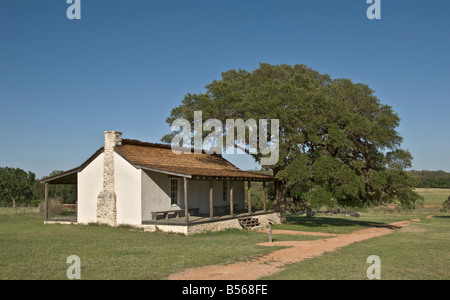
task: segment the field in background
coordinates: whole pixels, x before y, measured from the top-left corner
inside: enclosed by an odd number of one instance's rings
[[[0,208],[0,279],[66,279],[66,270],[70,265],[65,262],[69,255],[78,255],[81,260],[81,279],[164,279],[170,274],[189,268],[215,264],[243,261],[275,251],[277,248],[260,246],[256,244],[267,241],[267,235],[262,233],[235,230],[213,233],[205,233],[187,237],[182,235],[144,232],[128,227],[114,228],[96,225],[43,225],[43,215],[34,209],[26,208]],[[293,265],[268,279],[366,279],[366,270],[369,265],[364,260],[370,255],[380,255],[382,267],[382,279],[450,279],[450,253],[450,213],[440,213],[440,206],[450,193],[450,189],[422,189],[418,191],[425,197],[425,204],[412,212],[404,212],[388,207],[375,209],[362,212],[360,217],[318,215],[312,218],[289,215],[290,224],[278,226],[284,229],[333,233],[348,233],[364,228],[383,225],[403,220],[420,219],[421,221],[385,236],[353,244],[333,252]],[[301,240],[316,239],[317,237],[294,235],[274,235],[274,240]],[[393,213],[386,213],[389,209],[393,209]],[[426,217],[433,214],[433,218]]]
[[[450,196],[450,189],[440,189],[422,188],[418,188],[414,190],[426,198],[425,199],[424,207],[420,208],[419,207],[419,211],[428,212],[439,211],[440,207],[445,200]]]
[[[15,207],[17,208],[9,207],[0,207],[0,216],[4,215],[19,214],[35,214],[39,213],[39,208],[35,207]]]

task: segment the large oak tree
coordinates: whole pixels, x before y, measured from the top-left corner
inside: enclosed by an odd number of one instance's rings
[[[179,117],[193,122],[194,111],[202,111],[203,119],[217,119],[224,123],[226,119],[263,119],[267,120],[278,119],[280,126],[279,161],[274,165],[268,167],[278,180],[278,195],[277,204],[281,214],[282,221],[285,221],[286,197],[291,197],[312,207],[331,206],[335,205],[351,207],[396,202],[410,209],[420,197],[413,189],[415,180],[404,170],[411,166],[412,155],[401,147],[402,138],[396,130],[399,125],[400,119],[391,106],[382,104],[367,84],[354,83],[348,79],[332,79],[329,75],[320,73],[304,65],[273,65],[262,63],[258,68],[251,72],[244,70],[230,70],[222,73],[222,78],[207,85],[204,93],[194,94],[188,93],[180,105],[172,109],[171,115],[166,120],[170,124]],[[163,137],[163,141],[170,142],[175,133],[171,133]],[[259,163],[262,154],[251,154]]]

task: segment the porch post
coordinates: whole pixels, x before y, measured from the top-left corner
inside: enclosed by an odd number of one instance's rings
[[[251,204],[251,182],[249,179],[248,184],[248,213],[250,214],[252,213]]]
[[[263,181],[263,204],[264,212],[267,212],[267,208],[266,203],[267,199],[266,198],[266,183],[267,182]]]
[[[45,220],[48,220],[48,182],[46,182],[45,185]]]
[[[213,182],[211,179],[209,182],[209,192],[210,208],[210,219],[213,219]]]
[[[230,214],[233,218],[234,214],[233,197],[233,182],[234,181],[230,180]]]
[[[186,177],[184,177],[184,196],[185,214],[185,221],[187,225],[189,222],[189,216],[187,195],[188,189],[187,190],[188,184],[188,182]]]

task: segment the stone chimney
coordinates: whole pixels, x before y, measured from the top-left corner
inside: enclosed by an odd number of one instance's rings
[[[114,177],[114,147],[122,144],[122,133],[115,131],[105,131],[104,157],[103,170],[103,189],[98,196],[97,203],[97,223],[106,224],[112,226],[117,226],[117,218],[116,199]]]

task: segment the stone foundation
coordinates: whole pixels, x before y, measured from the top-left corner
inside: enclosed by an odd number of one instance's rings
[[[163,225],[165,224],[158,225],[154,224],[150,225],[130,225],[134,227],[142,229],[145,231],[152,232],[162,231],[160,232],[174,233],[188,235],[211,231],[219,231],[229,229],[243,229],[239,223],[238,218],[226,220],[206,222],[198,224],[182,225]],[[269,223],[269,220],[275,224],[279,224],[280,222],[279,213],[276,212],[272,213],[255,215],[254,217],[258,218],[262,227],[267,227]],[[44,222],[44,224],[72,224],[89,225],[81,223],[65,221],[53,221],[49,220]],[[117,226],[118,224],[110,224],[107,222],[115,222],[116,218],[105,215],[102,223],[101,221],[96,222],[113,226]]]
[[[180,225],[158,225],[154,224],[150,225],[141,225],[136,227],[144,229],[146,231],[153,232],[158,231],[172,233],[178,233],[186,235],[190,235],[204,232],[213,231],[219,231],[229,229],[243,229],[239,223],[238,218],[237,218],[227,220],[206,222],[198,224]],[[260,221],[260,225],[264,227],[268,226],[269,220],[275,224],[279,224],[280,220],[279,213],[275,212],[274,213],[255,215],[254,217]]]

